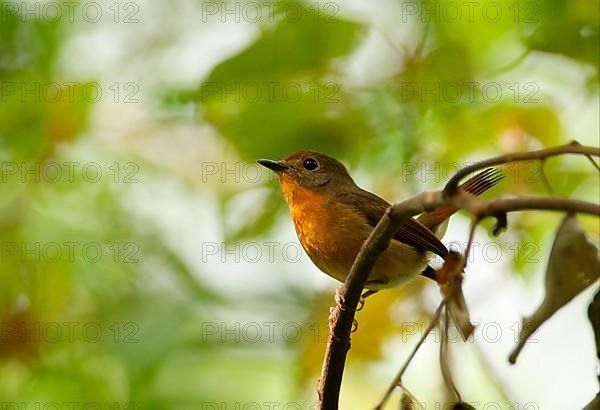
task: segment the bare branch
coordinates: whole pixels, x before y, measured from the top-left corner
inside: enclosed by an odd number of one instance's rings
[[[378,257],[385,250],[396,229],[391,227],[390,208],[386,212],[371,233],[368,239],[364,242],[345,282],[341,305],[336,306],[332,314],[332,329],[329,335],[321,376],[318,385],[319,400],[321,409],[333,410],[338,409],[338,399],[347,352],[350,347],[350,335],[355,312],[363,288],[368,276]]]
[[[547,190],[550,195],[554,195],[554,191],[545,173],[545,167],[546,161],[544,158],[541,162],[540,174]],[[593,162],[593,158],[592,161],[595,165],[595,162]],[[591,159],[591,157],[587,157]]]
[[[449,198],[449,203],[455,206],[468,211],[475,217],[479,219],[504,213],[529,210],[563,211],[568,212],[583,213],[600,216],[600,205],[580,200],[557,197],[527,196],[511,197],[502,197],[491,200],[485,200],[463,191],[459,191]]]
[[[588,146],[583,146],[576,142],[556,147],[533,151],[505,154],[475,163],[460,169],[448,182],[444,190],[447,196],[451,192],[457,190],[458,184],[462,178],[478,170],[492,166],[521,161],[530,160],[541,160],[553,156],[565,154],[575,154],[584,155],[588,157],[593,156],[600,157],[600,148]]]
[[[471,247],[472,249],[472,244],[474,237],[475,230],[479,222],[479,219],[475,218],[473,218],[470,225],[467,245],[463,259],[463,264],[462,269],[464,269],[465,268],[470,255]]]
[[[391,394],[396,387],[401,385],[402,377],[417,352],[429,334],[437,324],[441,316],[441,314],[446,302],[443,300],[440,304],[436,310],[430,323],[424,332],[419,341],[416,345],[404,364],[389,387],[384,396],[379,403],[375,408],[375,410],[381,410],[389,398]]]

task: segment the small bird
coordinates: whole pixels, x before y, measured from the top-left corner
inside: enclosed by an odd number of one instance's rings
[[[380,197],[357,186],[344,165],[336,159],[325,154],[313,151],[298,151],[279,161],[261,159],[256,162],[278,173],[282,193],[289,207],[299,241],[314,264],[322,271],[340,282],[344,282],[361,247],[390,204]],[[440,240],[445,233],[448,220],[458,209],[450,206],[444,206],[433,211],[424,213],[402,225],[395,234],[388,247],[379,257],[370,274],[365,286],[369,295],[378,290],[402,285],[420,274],[435,280],[435,270],[427,264],[434,253],[444,259],[450,252]],[[483,171],[462,184],[461,188],[475,195],[479,195],[497,184],[503,177],[501,170],[489,168]]]

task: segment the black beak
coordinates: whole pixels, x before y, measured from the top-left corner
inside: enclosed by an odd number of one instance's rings
[[[258,163],[272,170],[277,173],[283,172],[288,169],[288,166],[284,164],[280,161],[276,161],[264,159],[259,159],[261,160],[257,160]]]

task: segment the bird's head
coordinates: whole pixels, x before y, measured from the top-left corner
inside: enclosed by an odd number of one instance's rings
[[[258,160],[258,163],[272,170],[278,174],[283,192],[287,199],[296,190],[302,189],[317,192],[329,192],[355,186],[354,182],[348,172],[345,166],[339,161],[332,157],[322,153],[314,151],[298,151],[279,161],[268,160],[264,159]]]

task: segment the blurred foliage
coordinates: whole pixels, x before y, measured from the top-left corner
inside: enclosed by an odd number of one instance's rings
[[[429,1],[419,7],[415,18],[422,18],[419,36],[423,42],[413,51],[398,45],[388,51],[393,55],[402,50],[403,65],[397,67],[396,73],[385,80],[357,88],[346,83],[338,57],[359,46],[357,25],[340,18],[334,23],[313,20],[311,10],[305,8],[299,23],[288,23],[284,18],[276,27],[263,26],[261,37],[246,49],[216,66],[190,96],[198,103],[202,120],[212,123],[245,161],[263,157],[280,158],[298,149],[323,150],[354,165],[360,161],[379,168],[379,174],[401,174],[403,161],[428,162],[446,169],[447,164],[463,164],[478,157],[477,153],[510,151],[557,144],[578,137],[565,134],[555,103],[540,84],[509,76],[525,56],[540,51],[566,55],[585,66],[593,66],[590,84],[598,75],[598,10],[589,2],[547,1],[526,3],[496,2],[492,10],[484,6],[473,8],[472,16],[464,11],[458,19],[447,17],[456,3],[448,1]],[[275,184],[270,183],[271,192],[260,205],[262,213],[246,219],[246,225],[226,232],[230,241],[262,234],[276,223],[273,213],[284,209]],[[578,167],[565,167],[551,160],[546,172],[558,192],[568,196],[588,178],[590,169],[582,160]],[[512,165],[503,192],[547,192],[539,176],[540,165]],[[256,85],[265,93],[265,83],[276,83],[275,98],[244,98],[244,89],[251,90]],[[287,84],[302,84],[305,90],[300,101],[292,102],[277,92]],[[313,84],[326,84],[333,79],[336,87],[335,103],[313,92]],[[527,234],[534,242],[544,237],[543,224],[532,223]],[[408,187],[395,194],[407,195],[421,189],[408,177]],[[556,34],[557,20],[570,28],[567,35]],[[570,51],[560,50],[553,37],[558,35]],[[369,158],[393,158],[395,163],[375,161]],[[545,45],[537,40],[538,36],[549,42]],[[240,93],[226,93],[239,87]],[[224,202],[236,197],[221,197]],[[503,58],[492,54],[496,49]],[[437,187],[444,182],[436,178]]]
[[[6,163],[42,168],[51,162],[95,161],[106,171],[116,161],[135,161],[142,166],[138,185],[116,184],[109,175],[91,184],[77,172],[73,181],[50,182],[12,174],[3,165],[0,198],[0,242],[35,248],[36,244],[78,242],[74,258],[56,261],[9,255],[3,246],[0,295],[0,402],[94,401],[104,407],[131,402],[144,409],[197,408],[200,403],[287,400],[301,396],[311,403],[314,377],[321,365],[331,294],[316,294],[292,280],[253,294],[245,282],[231,295],[218,287],[227,267],[200,263],[185,253],[185,239],[167,235],[161,224],[173,212],[157,184],[184,186],[182,195],[195,205],[199,195],[214,202],[215,214],[197,224],[228,244],[269,236],[287,212],[274,179],[262,184],[187,184],[200,179],[195,168],[178,173],[172,162],[179,163],[192,146],[182,146],[175,161],[160,147],[176,145],[173,121],[184,127],[190,103],[197,109],[197,123],[215,128],[218,146],[232,162],[282,157],[298,149],[319,149],[345,161],[366,185],[392,200],[444,183],[440,170],[499,153],[563,143],[580,136],[569,134],[558,91],[570,98],[574,77],[587,85],[585,98],[598,98],[599,19],[596,1],[539,0],[517,5],[509,0],[498,2],[505,14],[492,23],[477,10],[472,22],[466,14],[457,20],[410,17],[406,25],[398,8],[382,3],[382,14],[395,23],[391,30],[341,4],[333,17],[323,12],[316,18],[313,2],[299,3],[302,14],[297,22],[284,18],[287,2],[278,3],[273,14],[254,26],[254,35],[245,48],[223,56],[204,78],[187,87],[176,81],[147,80],[151,102],[135,108],[148,114],[136,133],[117,135],[124,145],[106,148],[94,131],[113,122],[116,111],[125,111],[133,123],[138,111],[117,106],[113,112],[70,91],[65,84],[77,67],[65,67],[66,55],[87,30],[107,41],[112,25],[71,24],[66,13],[57,21],[29,18],[7,11],[11,2],[1,1],[0,56],[0,158]],[[395,320],[399,309],[416,322],[427,319],[423,299],[424,282],[419,280],[404,289],[376,295],[359,315],[360,329],[353,339],[350,367],[381,360],[383,341],[404,331]],[[178,38],[163,33],[186,33],[172,14],[187,9],[177,1],[143,5],[139,17],[151,20],[151,26],[128,24],[126,37],[134,51],[113,47],[108,55],[123,53],[116,74],[144,71],[133,63],[140,58],[150,66],[154,58],[183,54]],[[266,321],[303,323],[300,340],[251,343],[206,336],[205,323],[228,324],[236,335],[235,321],[264,316]],[[549,159],[543,168],[555,194],[598,199],[597,179],[585,159]],[[497,239],[504,247],[516,241],[541,243],[560,216],[538,213],[509,218],[510,235]],[[506,182],[493,193],[547,193],[537,163],[506,168]],[[148,217],[130,203],[141,188],[151,192],[148,202],[164,204],[158,215]],[[39,334],[50,325],[77,322],[73,341],[63,335],[56,344]],[[60,99],[22,96],[22,89],[35,90],[51,83],[59,83]],[[103,250],[101,259],[92,263],[81,254],[81,245],[95,243]],[[406,162],[437,167],[434,181],[422,171],[407,173]],[[94,324],[104,331],[96,343],[81,331],[85,324]],[[514,257],[515,272],[528,276],[536,265]],[[387,39],[374,54],[361,54],[378,35]],[[600,234],[597,219],[580,219],[591,236]],[[180,116],[174,121],[159,109],[166,99]],[[441,10],[452,2],[428,0],[418,6]],[[242,218],[228,225],[227,218],[241,202]],[[80,88],[102,80],[93,74],[84,73]],[[144,156],[146,142],[158,152],[154,160]],[[302,274],[287,266],[276,279]],[[500,84],[503,94],[496,100],[490,82]],[[88,35],[85,49],[93,53],[98,45]],[[158,142],[131,134],[149,134],[156,129]],[[203,139],[197,150],[214,152]],[[357,80],[356,67],[368,69]],[[259,193],[253,201],[245,200],[247,193]],[[535,80],[521,78],[536,70]],[[200,22],[200,2],[193,8]],[[275,276],[277,268],[261,274]],[[596,135],[582,135],[589,143]],[[112,2],[100,2],[107,11]],[[34,329],[22,337],[20,330]]]
[[[269,27],[263,28],[261,37],[246,49],[215,67],[197,92],[197,99],[203,103],[203,118],[216,126],[221,134],[233,144],[244,160],[253,160],[265,154],[264,146],[270,147],[270,154],[281,156],[305,146],[316,146],[325,151],[351,147],[370,135],[366,124],[356,106],[348,99],[339,99],[340,103],[333,105],[328,101],[337,101],[337,84],[332,83],[330,91],[326,80],[335,78],[336,73],[331,67],[332,59],[348,54],[358,43],[359,23],[338,19],[333,23],[315,19],[309,7],[294,2],[282,2],[276,12],[281,13],[288,3],[298,5],[299,19]],[[226,90],[233,90],[237,87],[241,92],[228,94]]]

